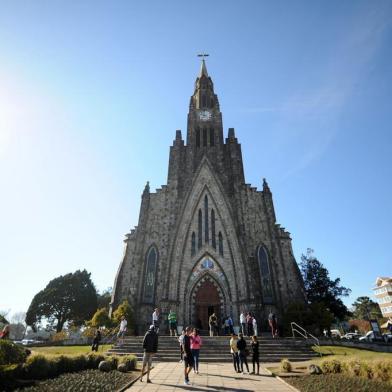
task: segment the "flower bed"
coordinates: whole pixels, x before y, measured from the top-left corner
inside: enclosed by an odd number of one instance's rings
[[[98,370],[86,370],[81,372],[64,374],[54,379],[39,382],[34,386],[29,387],[17,390],[22,392],[58,392],[73,391],[96,392],[112,392],[126,386],[130,382],[137,377],[135,373],[122,373],[117,371],[113,371],[106,373],[101,372]]]
[[[284,380],[302,392],[339,392],[346,391],[387,392],[392,392],[392,386],[388,383],[340,374],[326,374],[328,375],[292,377],[284,378]]]

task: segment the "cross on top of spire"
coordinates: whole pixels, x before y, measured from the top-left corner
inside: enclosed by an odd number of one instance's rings
[[[205,62],[205,58],[209,56],[209,54],[205,53],[199,53],[201,54],[196,55],[202,59],[202,61],[200,71],[199,77],[205,76],[208,77],[208,74]]]

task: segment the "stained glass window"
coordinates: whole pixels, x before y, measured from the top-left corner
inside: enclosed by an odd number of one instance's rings
[[[155,247],[151,247],[147,255],[146,266],[145,282],[144,289],[144,302],[149,303],[153,303],[154,299],[155,283],[156,277],[157,253]]]
[[[269,265],[268,254],[266,250],[263,246],[259,246],[257,251],[257,255],[261,279],[263,298],[266,303],[273,301],[272,287],[270,269]]]

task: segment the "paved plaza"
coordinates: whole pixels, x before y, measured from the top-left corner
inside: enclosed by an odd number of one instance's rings
[[[253,391],[274,392],[293,392],[293,389],[274,377],[270,376],[266,370],[261,367],[261,375],[245,375],[234,373],[233,366],[229,363],[220,364],[218,363],[202,363],[199,370],[201,374],[190,373],[190,379],[191,385],[188,386],[184,385],[183,365],[179,363],[162,362],[157,364],[150,374],[151,384],[146,383],[146,376],[143,377],[143,383],[138,380],[132,387],[126,391],[132,392],[141,391],[145,392],[189,390],[190,391],[198,391],[249,392]]]

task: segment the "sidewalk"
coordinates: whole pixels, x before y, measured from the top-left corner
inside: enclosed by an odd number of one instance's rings
[[[146,392],[187,390],[192,391],[252,392],[252,391],[275,392],[294,392],[291,388],[275,378],[269,375],[265,369],[261,368],[261,375],[243,375],[234,372],[232,364],[228,363],[221,364],[213,363],[200,363],[200,374],[190,373],[190,379],[191,385],[188,386],[184,385],[183,364],[177,363],[162,362],[157,364],[150,374],[152,384],[146,384],[146,375],[143,382],[138,381],[126,391],[133,392],[141,391]]]

